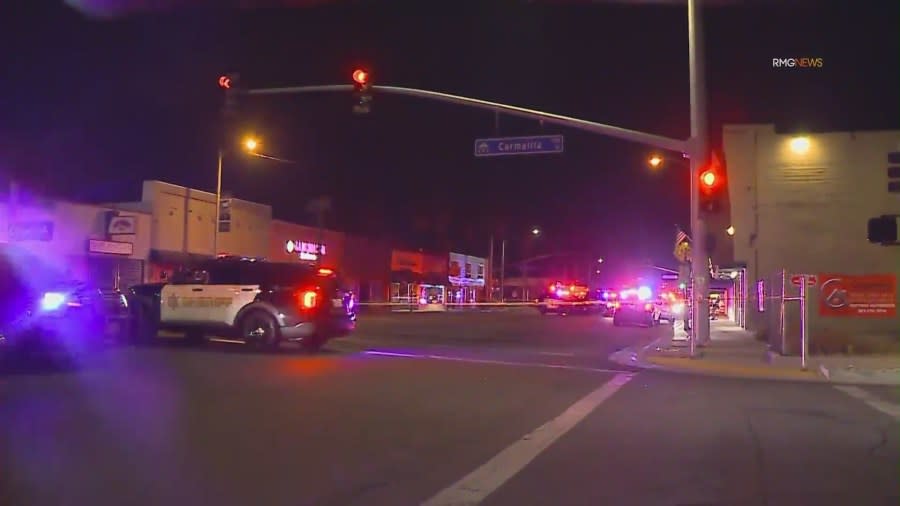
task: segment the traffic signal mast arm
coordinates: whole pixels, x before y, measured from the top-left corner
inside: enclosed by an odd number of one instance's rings
[[[385,93],[428,99],[506,113],[513,116],[540,120],[549,123],[582,130],[611,137],[638,143],[647,144],[660,149],[690,154],[690,141],[675,139],[570,117],[512,105],[427,90],[394,86],[377,86],[373,85],[369,88],[374,92]],[[355,85],[315,85],[309,86],[251,89],[246,91],[246,95],[267,95],[357,91]]]

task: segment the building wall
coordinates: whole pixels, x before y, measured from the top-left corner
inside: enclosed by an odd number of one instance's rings
[[[310,243],[316,245],[320,244],[324,245],[325,254],[320,258],[321,266],[341,270],[343,262],[345,237],[342,232],[312,227],[279,220],[271,220],[269,240],[266,256],[269,260],[277,262],[300,262],[304,261],[297,252],[289,253],[286,248],[287,241]]]
[[[774,306],[761,315],[756,309],[756,281],[765,279],[769,295],[780,296],[780,269],[786,269],[788,280],[791,274],[803,273],[860,274],[892,273],[900,276],[900,256],[897,249],[868,244],[866,237],[866,223],[869,218],[887,213],[900,213],[900,198],[886,190],[887,152],[900,150],[900,131],[837,132],[808,135],[810,149],[802,155],[791,150],[792,136],[775,133],[773,125],[726,125],[724,129],[724,146],[727,166],[732,222],[736,232],[733,238],[734,259],[748,265],[748,326],[753,329],[770,328],[781,325]],[[810,290],[810,328],[812,333],[891,333],[900,329],[900,318],[825,317],[818,314],[818,290]],[[799,333],[799,313],[796,303],[787,303],[786,326],[789,342]],[[787,297],[798,295],[797,288],[787,282]]]
[[[449,255],[449,270],[448,274],[450,278],[461,278],[475,281],[480,280],[484,282],[487,272],[487,260],[482,257],[478,257],[467,255],[460,253],[451,253]]]
[[[145,261],[149,255],[151,219],[149,214],[130,211],[117,211],[106,207],[52,200],[37,203],[11,206],[5,203],[0,204],[0,243],[7,243],[26,250],[60,269],[64,273],[76,279],[106,285],[110,280],[98,278],[101,271],[97,269],[100,264],[113,264],[121,260]],[[107,224],[111,215],[134,217],[134,230],[124,230],[130,233],[111,235]],[[144,281],[146,277],[141,263],[137,266],[132,262],[133,269],[129,274],[131,283]],[[24,228],[35,230],[37,226],[47,231],[47,235],[35,234],[27,238],[21,235]],[[92,252],[89,244],[91,239],[95,240]]]
[[[153,214],[152,233],[152,249],[162,251],[206,255],[221,253],[240,256],[265,257],[269,249],[269,231],[272,213],[271,206],[232,198],[232,216],[231,231],[219,233],[218,252],[214,252],[215,216],[215,194],[159,181],[144,181],[143,186],[142,203],[129,205],[147,209]],[[126,208],[129,204],[118,204],[117,207]]]
[[[345,238],[345,251],[343,260],[342,273],[349,283],[355,286],[361,302],[382,302],[388,300],[390,288],[391,251],[388,241],[348,235]]]

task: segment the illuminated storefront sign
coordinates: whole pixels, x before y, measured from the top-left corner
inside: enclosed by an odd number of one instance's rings
[[[290,254],[297,254],[301,260],[317,260],[320,255],[322,256],[326,255],[326,248],[324,244],[320,244],[309,242],[288,240],[285,244],[285,251]]]

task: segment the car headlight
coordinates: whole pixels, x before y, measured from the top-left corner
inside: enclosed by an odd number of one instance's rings
[[[47,311],[53,311],[58,309],[66,303],[67,295],[59,292],[47,292],[42,295],[40,305],[42,310]]]

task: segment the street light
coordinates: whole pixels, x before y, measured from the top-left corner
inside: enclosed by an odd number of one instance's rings
[[[654,155],[650,157],[648,161],[649,165],[653,168],[659,168],[662,164],[664,159],[657,155]]]
[[[735,234],[735,229],[733,226],[729,226],[726,230],[726,234],[730,236],[734,236]]]
[[[245,150],[251,153],[255,152],[259,146],[259,142],[256,138],[250,137],[246,137],[243,143]]]
[[[538,227],[534,227],[531,231],[532,235],[537,236],[541,235],[541,231]]]
[[[597,263],[603,263],[604,259],[602,258],[598,258],[597,261]]]
[[[218,256],[218,241],[220,229],[222,191],[222,171],[223,167],[224,149],[220,148],[218,151],[217,170],[216,197],[216,211],[214,229],[214,249],[213,254]],[[249,154],[256,157],[286,163],[296,163],[290,160],[275,157],[260,153],[256,151],[262,143],[257,137],[248,136],[244,138],[241,144],[242,148]]]

